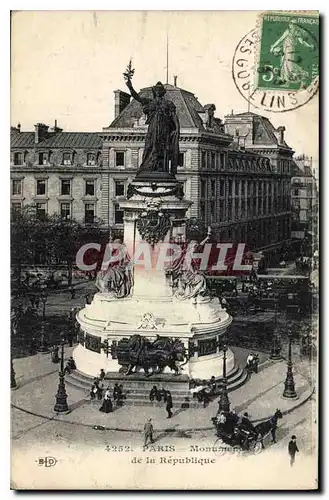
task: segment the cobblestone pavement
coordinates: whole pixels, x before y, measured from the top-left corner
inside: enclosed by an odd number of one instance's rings
[[[64,420],[83,425],[97,425],[117,429],[125,429],[139,431],[143,428],[146,419],[151,417],[159,430],[173,429],[203,429],[212,427],[211,418],[216,415],[218,407],[218,397],[205,408],[180,409],[174,406],[172,419],[167,419],[165,407],[151,406],[122,407],[109,414],[99,412],[100,402],[90,402],[88,391],[81,390],[67,385],[68,401],[71,411],[68,415],[56,415],[53,410],[58,382],[58,366],[52,365],[49,354],[39,354],[33,357],[17,359],[14,363],[18,385],[18,389],[12,392],[12,406],[47,418]],[[229,395],[232,407],[239,413],[248,411],[252,420],[256,421],[261,419],[268,418],[279,408],[285,412],[289,411],[295,406],[301,403],[310,396],[312,379],[309,365],[305,362],[296,363],[295,370],[295,378],[296,390],[299,397],[297,401],[282,399],[286,369],[286,361],[273,362],[267,361],[260,366],[259,374],[253,374],[247,383]],[[72,351],[71,347],[66,349],[65,357],[69,357]],[[15,436],[15,428],[13,424],[13,433]]]
[[[147,407],[123,407],[110,414],[102,414],[99,410],[100,403],[90,403],[85,392],[67,386],[68,401],[73,410],[67,415],[58,416],[53,411],[58,381],[57,366],[52,364],[48,354],[39,354],[31,357],[14,360],[14,364],[19,388],[12,391],[12,488],[88,488],[99,489],[146,487],[168,488],[168,476],[172,488],[184,487],[188,489],[199,488],[257,488],[260,469],[262,473],[262,488],[316,488],[316,405],[314,397],[279,421],[276,445],[265,440],[265,450],[258,456],[247,454],[237,455],[228,451],[223,455],[214,449],[216,438],[210,419],[217,411],[217,400],[204,409],[182,410],[174,408],[174,417],[167,421],[165,408]],[[296,388],[301,398],[296,402],[285,401],[281,397],[287,364],[283,361],[274,363],[265,362],[257,375],[253,375],[247,384],[229,395],[233,405],[239,413],[247,409],[254,420],[278,408],[286,409],[302,400],[307,382],[311,377],[313,367],[306,362],[297,362],[294,367]],[[154,448],[143,448],[143,426],[147,417],[152,417],[155,430]],[[290,470],[287,446],[292,433],[297,435],[299,451],[294,468]],[[57,461],[56,466],[48,469],[38,466],[38,458],[52,455]],[[201,460],[198,465],[175,465],[174,460],[187,460],[192,459]],[[165,467],[152,468],[148,461]],[[65,358],[71,355],[71,348],[66,348]],[[120,427],[128,429],[124,431],[107,430]],[[203,427],[203,430],[183,430],[189,428]],[[202,465],[207,459],[215,462]]]

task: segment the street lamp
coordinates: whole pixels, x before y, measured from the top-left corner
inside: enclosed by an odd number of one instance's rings
[[[43,309],[42,310],[42,317],[40,335],[40,344],[38,348],[38,352],[48,352],[48,347],[46,342],[45,341],[45,312],[47,300],[47,293],[45,289],[43,289],[40,296],[40,301],[41,299]]]
[[[230,407],[230,402],[228,396],[227,386],[226,369],[226,357],[227,347],[225,344],[222,349],[223,351],[223,370],[222,383],[222,387],[219,402],[219,406],[218,411],[220,412],[229,413]]]
[[[68,412],[69,408],[67,404],[67,396],[65,386],[64,363],[64,340],[62,337],[61,346],[61,358],[59,376],[59,381],[58,390],[56,396],[56,402],[54,407],[54,411],[58,413]]]
[[[296,392],[295,389],[295,384],[292,369],[292,334],[290,328],[288,332],[289,340],[288,357],[287,368],[286,381],[285,379],[283,397],[289,399],[295,399],[298,397]]]

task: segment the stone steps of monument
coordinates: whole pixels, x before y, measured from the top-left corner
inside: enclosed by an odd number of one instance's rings
[[[193,394],[189,393],[189,384],[187,376],[176,377],[169,375],[160,375],[148,377],[141,375],[135,374],[130,377],[124,377],[119,374],[107,374],[104,383],[106,387],[107,383],[113,391],[114,382],[122,383],[125,395],[124,405],[131,406],[147,406],[162,407],[165,403],[155,401],[151,402],[149,399],[149,393],[154,384],[160,389],[164,388],[171,391],[172,396],[175,406],[190,407],[202,407],[204,403],[199,403],[196,397],[193,398]],[[76,370],[71,374],[66,376],[66,383],[86,392],[87,397],[89,397],[89,392],[94,378]],[[228,392],[232,392],[245,384],[249,377],[247,372],[237,364],[227,376],[227,386]],[[216,379],[218,383],[222,379]]]

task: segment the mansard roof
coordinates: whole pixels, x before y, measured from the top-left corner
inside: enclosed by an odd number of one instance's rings
[[[205,110],[193,93],[172,85],[170,84],[164,84],[166,91],[165,98],[173,102],[176,107],[176,111],[179,119],[181,128],[196,128],[202,131],[206,130],[199,114],[200,113],[205,113]],[[109,128],[129,128],[133,127],[135,122],[141,118],[143,114],[142,105],[133,98],[131,101],[115,119],[110,125]],[[148,87],[140,90],[139,95],[142,97],[152,99],[152,87]],[[214,119],[214,131],[222,133],[219,128],[219,119]]]
[[[268,118],[262,115],[257,114],[252,112],[244,112],[234,115],[237,116],[241,116],[252,117],[254,125],[253,130],[253,144],[258,145],[268,144],[269,145],[275,144],[282,147],[291,148],[284,140],[283,143],[279,143],[278,139],[276,134],[277,130]]]
[[[102,141],[98,132],[59,132],[55,133],[49,132],[48,137],[35,144],[35,132],[19,132],[16,130],[11,130],[11,148],[38,148],[42,149],[55,148],[67,149],[82,148],[99,149],[102,145]]]

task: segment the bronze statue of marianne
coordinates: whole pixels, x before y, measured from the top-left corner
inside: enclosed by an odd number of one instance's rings
[[[166,91],[162,83],[158,82],[152,89],[153,95],[153,99],[141,97],[133,88],[131,79],[134,73],[130,62],[124,75],[124,77],[128,88],[133,98],[140,102],[143,107],[143,111],[146,115],[148,128],[145,140],[144,152],[142,162],[138,174],[144,174],[154,172],[160,172],[169,174],[173,177],[176,175],[179,158],[179,138],[180,128],[175,105],[170,101],[164,98]]]

